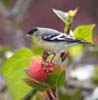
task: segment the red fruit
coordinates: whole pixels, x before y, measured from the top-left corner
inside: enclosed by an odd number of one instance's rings
[[[28,71],[30,75],[30,78],[33,79],[37,80],[38,81],[46,81],[47,79],[47,74],[48,74],[44,69],[42,65],[42,63],[36,62],[37,63],[33,62],[35,63],[30,67],[29,67]]]
[[[53,71],[54,71],[56,65],[52,62],[48,62],[47,64],[44,64],[41,59],[34,59],[31,63],[30,61],[30,66],[27,71],[28,75],[29,75],[31,80],[36,80],[41,82],[42,81],[46,81],[48,77],[48,74]]]

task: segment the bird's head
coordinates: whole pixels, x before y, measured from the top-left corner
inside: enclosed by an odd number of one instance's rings
[[[39,30],[37,29],[39,28],[36,27],[32,28],[28,33],[27,31],[27,36],[31,36],[35,34],[33,33],[35,33]]]

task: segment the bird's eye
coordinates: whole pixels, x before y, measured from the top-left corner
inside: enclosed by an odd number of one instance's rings
[[[38,29],[36,28],[34,28],[27,33],[29,35],[33,35],[35,31],[36,32]]]

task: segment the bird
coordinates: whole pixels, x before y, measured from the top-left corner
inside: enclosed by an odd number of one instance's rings
[[[33,27],[30,31],[26,33],[27,36],[31,36],[33,44],[34,45],[37,47],[44,49],[46,51],[50,52],[55,55],[58,54],[62,53],[68,48],[75,45],[80,44],[91,44],[88,42],[83,40],[77,39],[74,37],[70,35],[65,34],[67,33],[60,32],[56,30],[51,28],[37,27]]]

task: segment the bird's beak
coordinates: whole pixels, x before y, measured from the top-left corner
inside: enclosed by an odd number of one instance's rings
[[[26,36],[29,37],[30,36],[27,32]]]

